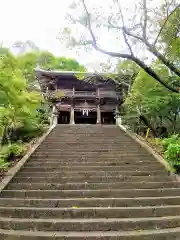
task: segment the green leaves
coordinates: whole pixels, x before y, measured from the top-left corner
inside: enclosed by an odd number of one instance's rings
[[[178,172],[179,172],[180,160],[180,138],[178,134],[174,135],[173,135],[169,138],[164,139],[160,142],[163,147],[164,151],[165,151],[164,154],[165,159],[169,162],[170,166],[176,170]]]
[[[169,133],[173,132],[176,127],[176,123],[179,117],[178,113],[180,109],[180,95],[176,93],[172,93],[162,86],[145,72],[146,71],[141,70],[138,74],[132,86],[132,89],[124,104],[126,114],[125,118],[128,122],[130,118],[134,124],[137,125],[137,120],[140,115],[143,115],[150,120],[155,129],[161,126],[166,126]],[[177,87],[180,86],[180,80],[176,77],[170,75],[166,67],[159,63],[159,61],[155,61],[153,64],[153,68],[160,74],[164,77],[165,81],[170,82],[172,85]]]
[[[19,68],[19,63],[17,59],[8,52],[4,56],[0,61],[0,138],[6,141],[11,141],[10,137],[9,132],[13,132],[17,128],[24,125],[25,121],[33,122],[32,119],[36,119],[37,122],[38,120],[36,117],[37,113],[37,109],[41,103],[41,97],[39,93],[32,91],[30,92],[27,90],[28,86],[23,74]]]

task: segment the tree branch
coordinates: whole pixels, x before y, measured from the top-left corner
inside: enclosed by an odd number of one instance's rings
[[[158,52],[156,48],[145,39],[141,38],[141,37],[134,34],[130,32],[126,29],[125,28],[125,33],[130,36],[139,40],[145,44],[148,48],[148,50],[152,53],[160,60],[173,72],[177,75],[180,76],[180,70],[171,62],[167,59],[159,52]]]
[[[179,93],[178,92],[178,90],[170,86],[161,79],[156,73],[153,69],[148,66],[143,62],[139,59],[134,56],[127,54],[118,53],[114,52],[107,51],[101,48],[97,45],[97,42],[91,26],[90,14],[89,13],[87,7],[85,3],[85,0],[82,0],[82,1],[84,8],[85,11],[87,15],[87,22],[88,26],[87,26],[89,31],[92,38],[92,44],[95,49],[100,52],[108,55],[112,57],[123,58],[129,59],[135,62],[136,63],[143,69],[151,76],[164,86],[166,88],[173,92]]]
[[[116,0],[116,1],[120,14],[123,27],[122,28],[124,40],[129,49],[130,52],[133,57],[134,54],[133,53],[132,48],[129,43],[127,36],[125,32],[125,28],[126,30],[124,19],[120,5],[118,0]]]
[[[123,33],[125,41],[129,48],[131,52],[131,55],[133,55],[131,46],[130,45],[128,41],[126,36],[124,35],[127,35],[139,40],[145,44],[148,48],[148,50],[152,53],[160,60],[173,72],[177,75],[180,76],[180,71],[174,64],[164,57],[164,55],[159,52],[155,47],[153,43],[153,45],[149,43],[145,37],[146,31],[146,29],[147,25],[143,26],[143,34],[144,36],[142,37],[132,33],[125,27],[124,22],[122,17],[123,28],[122,28],[118,26],[114,26],[114,25],[110,23],[112,27],[123,31]],[[120,8],[120,13],[122,14],[121,10]],[[146,18],[146,23],[144,24],[147,24],[147,20]],[[146,0],[142,0],[145,1],[146,3]]]
[[[121,30],[123,33],[124,40],[129,49],[129,50],[131,54],[131,55],[135,55],[134,54],[130,45],[128,39],[126,35],[126,30],[125,26],[122,27],[113,25],[110,20],[108,20],[109,26],[106,27],[108,27],[115,28],[113,29]]]
[[[143,0],[143,5],[144,17],[143,32],[143,37],[146,41],[147,37],[147,33],[146,35],[147,31],[147,4],[146,0]]]
[[[174,13],[179,7],[180,9],[180,5],[178,5],[167,17],[162,26],[153,44],[155,46],[163,30],[169,19]]]

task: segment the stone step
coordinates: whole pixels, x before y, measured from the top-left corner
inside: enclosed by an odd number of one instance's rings
[[[64,141],[55,141],[49,140],[48,142],[46,139],[42,145],[38,147],[39,150],[44,149],[49,146],[52,148],[50,149],[58,149],[59,146],[61,146],[61,148],[65,146],[70,147],[78,147],[80,148],[85,147],[89,148],[90,146],[93,147],[97,148],[104,149],[107,147],[109,148],[111,147],[119,149],[117,150],[125,149],[125,148],[129,142],[130,141],[124,142],[126,141],[117,141],[111,140],[113,141],[109,141],[106,139],[101,139],[101,142],[98,142],[100,141],[96,139],[94,140],[88,139],[88,141],[83,141],[80,145],[79,140],[73,141],[68,141],[70,140]],[[140,146],[133,145],[130,150],[135,149],[135,150],[140,149],[138,150],[146,151]]]
[[[33,198],[55,198],[53,199],[62,198],[100,198],[112,197],[115,198],[121,197],[125,198],[146,197],[154,197],[175,196],[180,196],[180,188],[160,188],[158,189],[110,189],[86,190],[88,189],[80,190],[3,190],[1,193],[0,197],[11,198],[9,197],[20,198],[26,198],[24,197]]]
[[[167,174],[168,173],[164,170],[148,171],[126,171],[86,171],[68,171],[64,172],[60,171],[56,171],[56,168],[55,171],[43,172],[30,172],[22,170],[22,171],[17,174],[17,176],[32,176],[37,177],[37,176],[41,177],[45,177],[53,175],[54,176],[76,176],[74,177],[81,176],[86,176],[84,177],[93,176],[133,176],[150,176],[148,175],[155,176],[160,176],[158,175],[166,176]]]
[[[157,161],[151,157],[145,157],[139,156],[135,157],[131,156],[132,157],[126,156],[120,156],[117,158],[110,156],[112,157],[103,156],[105,157],[97,156],[99,155],[89,156],[84,155],[82,156],[81,154],[77,156],[70,155],[72,156],[64,155],[63,157],[62,155],[54,156],[45,156],[43,157],[31,156],[28,162],[37,162],[35,163],[42,162],[72,162],[72,165],[74,162],[78,162],[85,161],[90,163],[99,162],[125,162],[127,161],[132,163],[141,162],[146,162],[157,163]]]
[[[94,151],[108,148],[109,150],[112,146],[113,149],[117,149],[119,151],[125,150],[125,148],[129,142],[125,143],[126,142],[121,142],[105,141],[103,139],[93,140],[87,141],[83,139],[78,139],[75,141],[71,143],[68,141],[63,141],[63,138],[62,141],[52,142],[54,141],[49,141],[45,140],[43,145],[39,146],[38,149],[39,150],[44,149],[49,146],[51,150],[58,150],[59,148],[62,149],[67,145],[68,150],[69,149],[73,148],[77,149],[81,149],[84,147],[85,147],[90,150],[91,146],[92,147]],[[131,149],[130,147],[129,151],[136,151],[138,150],[144,152],[147,151],[139,145],[139,146],[132,144]]]
[[[107,138],[107,135],[106,137],[98,138],[92,138],[84,139],[83,143],[78,141],[82,139],[82,137],[74,140],[70,137],[68,137],[65,141],[64,138],[60,139],[59,137],[54,140],[52,139],[46,139],[43,144],[44,145],[39,146],[39,149],[43,148],[42,147],[50,145],[53,148],[58,147],[60,143],[63,146],[67,145],[68,146],[86,146],[88,147],[90,145],[95,147],[99,146],[105,148],[105,146],[109,147],[109,144],[113,146],[111,147],[123,147],[127,146],[128,143],[130,143],[129,140],[122,140],[121,138],[117,139],[112,138],[112,139]],[[144,150],[144,149],[141,145],[133,144],[132,147],[133,148],[137,147],[139,149]],[[101,142],[99,141],[101,138]]]
[[[105,132],[95,132],[89,133],[85,132],[85,131],[81,133],[75,132],[72,131],[71,133],[69,132],[63,133],[62,131],[61,133],[57,131],[57,134],[56,134],[52,132],[51,133],[46,139],[48,142],[48,140],[61,141],[64,139],[67,140],[68,138],[70,142],[74,142],[72,141],[77,140],[81,138],[87,139],[85,140],[88,141],[88,137],[91,141],[92,139],[94,140],[100,138],[104,140],[105,141],[118,141],[133,142],[133,139],[129,138],[130,137],[123,134],[125,133],[121,134],[117,133]],[[106,137],[110,136],[109,137],[109,138]]]
[[[101,162],[94,161],[94,162],[83,161],[79,160],[73,161],[62,161],[64,160],[56,161],[46,161],[40,160],[44,162],[30,161],[28,161],[25,165],[25,167],[40,167],[42,166],[47,168],[52,166],[53,167],[61,166],[62,168],[64,167],[76,165],[74,166],[79,167],[87,167],[96,166],[98,167],[103,166],[101,167],[111,166],[115,168],[117,167],[126,166],[139,167],[142,165],[146,167],[150,166],[153,167],[159,167],[159,165],[162,169],[163,167],[160,163],[156,162],[148,161],[150,162],[145,162],[139,161],[135,162],[125,161],[120,161],[112,162],[114,161],[105,162],[101,161]]]
[[[66,146],[66,144],[68,148],[81,148],[86,147],[87,149],[91,149],[89,148],[92,147],[95,149],[105,149],[106,147],[109,148],[111,147],[117,149],[118,151],[125,150],[125,148],[129,142],[119,141],[109,141],[106,139],[99,139],[95,138],[97,139],[93,139],[85,140],[84,138],[82,142],[82,139],[77,139],[76,141],[70,142],[69,140],[65,141],[63,138],[61,141],[56,141],[48,140],[50,141],[45,140],[43,144],[44,145],[39,146],[38,149],[39,150],[44,149],[49,146],[52,150],[55,149],[55,150],[59,148],[59,146],[62,148]],[[144,152],[146,150],[140,146],[141,145],[137,146],[133,144],[132,143],[132,147],[129,149],[130,151],[139,149],[139,150]]]
[[[148,156],[147,153],[139,152],[138,150],[136,151],[131,151],[127,152],[123,151],[112,151],[111,149],[101,150],[92,150],[86,149],[82,150],[78,149],[72,149],[68,151],[66,150],[68,149],[59,149],[51,151],[47,151],[47,147],[46,150],[37,152],[34,153],[34,156],[58,156],[60,154],[70,156],[73,154],[78,155],[78,154],[85,155],[94,155],[98,153],[101,156],[105,155],[108,156],[133,156],[138,155],[135,157],[142,156],[146,157]]]
[[[132,155],[114,153],[110,154],[111,153],[104,153],[94,152],[90,153],[80,152],[78,153],[74,152],[65,152],[65,150],[62,154],[62,152],[60,153],[54,154],[56,153],[47,154],[49,153],[38,153],[33,155],[32,157],[37,160],[44,158],[44,160],[58,159],[74,159],[83,158],[88,159],[89,157],[91,161],[91,159],[96,159],[97,161],[106,160],[111,160],[115,159],[124,160],[124,159],[131,160],[149,160],[156,161],[151,157],[153,156],[149,156],[146,154],[141,155],[139,154],[130,154]]]
[[[119,128],[115,126],[79,125],[62,125],[56,127],[45,140],[36,150],[21,170],[0,194],[0,240],[7,240],[88,240],[118,240],[171,240],[180,238],[180,188],[178,183],[155,158]]]
[[[157,166],[153,166],[149,165],[150,166],[138,165],[140,166],[135,165],[131,165],[113,166],[91,166],[91,165],[87,167],[88,166],[73,166],[75,165],[69,166],[63,166],[60,164],[56,166],[48,166],[50,167],[44,166],[43,163],[41,167],[34,167],[24,166],[22,170],[22,172],[45,172],[43,171],[49,172],[53,171],[66,172],[78,172],[89,171],[87,172],[95,171],[99,172],[105,171],[105,172],[120,171],[142,171],[140,170],[147,171],[159,171],[164,170],[162,165]]]
[[[68,207],[70,208],[74,206],[81,207],[134,207],[147,206],[168,205],[178,205],[180,202],[180,196],[169,196],[165,197],[149,197],[127,198],[80,198],[52,199],[48,199],[16,198],[0,198],[0,206],[5,207],[38,207],[38,208],[42,207],[51,208]]]
[[[69,218],[67,219],[61,219],[57,218],[49,219],[44,218],[39,219],[35,219],[23,218],[24,219],[16,218],[6,218],[0,217],[0,229],[11,230],[20,230],[43,231],[90,231],[126,231],[137,230],[135,231],[150,230],[180,227],[180,216],[167,216],[165,217],[160,217],[138,218],[109,218],[83,219],[84,218],[78,219]]]
[[[59,142],[55,143],[52,145],[52,141],[51,144],[46,142],[37,149],[44,149],[50,145],[52,148],[49,149],[54,150],[58,150],[60,145],[60,150],[67,145],[67,148],[70,149],[72,148],[77,149],[83,149],[84,146],[85,148],[86,146],[87,150],[91,150],[91,147],[94,147],[92,148],[94,151],[96,150],[111,149],[111,147],[119,151],[125,150],[128,143],[127,144],[123,143],[119,143],[107,142],[103,142],[103,140],[98,140],[102,142],[100,143],[92,143],[88,141],[87,142],[83,141],[83,143],[79,143],[82,141],[78,140],[76,141],[78,142],[70,144],[65,142],[63,143]],[[147,151],[145,149],[139,146],[139,147],[135,145],[131,145],[133,146],[128,150],[131,151],[136,151],[138,150],[143,152]]]
[[[161,206],[129,207],[92,207],[84,208],[75,206],[70,208],[45,208],[39,207],[41,208],[35,207],[0,207],[0,217],[19,218],[62,218],[64,219],[75,218],[125,218],[158,217],[176,216],[180,215],[180,205],[167,205],[165,206]]]
[[[71,232],[73,231],[62,232],[56,231],[58,232],[38,231],[24,231],[16,230],[18,231],[8,230],[1,230],[0,228],[0,234],[1,240],[56,240],[100,240],[98,239],[105,240],[115,240],[119,239],[124,240],[178,240],[178,239],[180,235],[180,229],[179,227],[177,228],[172,228],[152,230],[132,231],[110,231],[104,232],[100,231],[96,231],[88,232],[90,231],[82,232]]]
[[[69,177],[56,176],[40,177],[39,176],[35,177],[28,176],[22,177],[17,177],[13,178],[11,182],[14,183],[20,183],[18,182],[27,183],[32,183],[36,182],[41,183],[49,182],[60,183],[74,182],[81,183],[85,182],[92,183],[102,182],[106,183],[120,181],[123,183],[123,182],[127,182],[131,181],[136,182],[144,181],[149,182],[155,182],[170,181],[175,180],[170,176],[116,176],[91,176],[83,177],[85,176]]]
[[[26,183],[10,183],[6,189],[23,190],[74,190],[78,190],[83,189],[91,190],[102,189],[134,189],[145,189],[166,188],[179,188],[180,184],[177,182],[172,182],[167,182],[125,182],[105,183],[90,183],[86,182],[82,183],[67,183],[61,184],[57,182],[58,183],[30,183],[32,182]]]

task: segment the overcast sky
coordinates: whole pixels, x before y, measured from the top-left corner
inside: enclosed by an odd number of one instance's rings
[[[56,38],[58,34],[60,27],[63,27],[65,22],[64,17],[67,12],[68,6],[71,0],[0,0],[1,13],[0,16],[0,41],[9,46],[12,46],[13,43],[18,40],[24,41],[31,40],[39,47],[50,51],[57,55],[72,57],[75,57],[83,63],[90,65],[92,68],[97,63],[107,59],[107,57],[101,54],[95,53],[90,55],[82,55],[78,56],[75,52],[67,50]]]
[[[26,40],[31,40],[35,42],[35,43],[42,48],[46,48],[54,52],[61,52],[60,48],[59,43],[56,39],[57,34],[59,29],[63,24],[63,20],[70,0],[60,1],[62,0],[0,0],[1,13],[0,16],[0,40],[8,44],[12,44],[14,41],[19,40],[25,41]]]
[[[95,51],[89,55],[81,52],[80,55],[73,51],[68,50],[65,46],[63,46],[57,38],[60,28],[63,28],[65,25],[65,16],[67,13],[68,7],[72,0],[0,0],[1,13],[0,14],[0,42],[2,42],[10,47],[16,41],[25,41],[30,40],[34,42],[37,46],[44,50],[48,50],[52,52],[56,55],[69,57],[73,57],[77,59],[81,62],[92,68],[97,65],[101,62],[106,62],[108,57],[106,55],[98,53]],[[118,41],[118,43],[113,42],[114,35],[109,37],[109,34],[105,34],[101,39],[101,46],[107,49],[110,47],[112,51],[117,50],[120,45]],[[100,3],[104,6],[105,11],[108,11],[108,0],[88,0],[87,2],[93,7]],[[131,6],[129,10],[133,11],[132,7],[135,0],[122,0],[122,7]],[[159,0],[150,0],[155,1],[159,2]],[[103,4],[106,2],[106,5]]]

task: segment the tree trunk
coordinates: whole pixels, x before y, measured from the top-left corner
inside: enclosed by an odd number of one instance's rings
[[[142,121],[145,125],[146,127],[147,125],[148,129],[149,127],[152,132],[154,137],[156,137],[156,131],[155,130],[148,119],[143,115],[140,115],[139,119],[140,117],[140,121]]]

